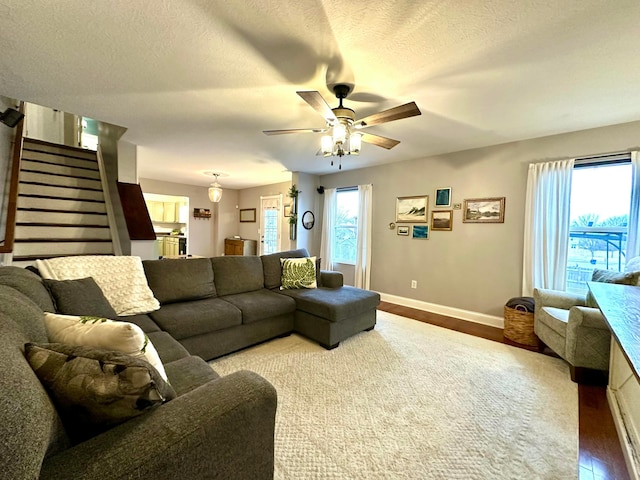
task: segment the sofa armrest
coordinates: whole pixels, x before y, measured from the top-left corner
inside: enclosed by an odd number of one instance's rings
[[[608,370],[611,333],[601,312],[596,308],[578,306],[570,308],[566,333],[566,360],[575,367],[582,367],[600,370]]]
[[[331,288],[338,288],[343,286],[343,276],[341,272],[321,270],[320,273],[320,278],[322,287]]]
[[[586,306],[586,296],[584,295],[555,290],[535,288],[534,291],[535,308],[550,307],[559,308],[567,310],[574,306]]]
[[[166,479],[186,478],[193,479],[272,479],[274,471],[274,435],[277,395],[273,386],[266,380],[253,372],[241,371],[209,382],[144,415],[137,417],[48,459],[43,464],[40,479],[118,479],[141,478]]]

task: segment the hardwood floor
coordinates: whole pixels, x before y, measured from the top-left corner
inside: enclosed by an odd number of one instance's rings
[[[627,470],[622,451],[606,398],[606,390],[604,386],[579,385],[579,480],[630,480]],[[503,329],[492,327],[389,303],[383,301],[378,308],[384,311],[490,340],[536,351],[535,347],[522,346],[503,338]],[[546,349],[542,354],[555,355],[550,350]]]

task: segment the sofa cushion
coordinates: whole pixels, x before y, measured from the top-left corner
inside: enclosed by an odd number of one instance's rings
[[[210,298],[194,301],[163,305],[161,309],[150,314],[153,320],[164,330],[178,340],[242,324],[242,314],[235,306],[218,298]]]
[[[224,256],[211,258],[211,262],[213,267],[216,289],[218,296],[230,295],[258,290],[264,288],[264,279],[261,259],[256,256]]]
[[[538,317],[540,317],[535,320],[543,323],[555,332],[563,337],[566,337],[566,333],[570,310],[553,307],[542,307],[539,312]]]
[[[640,271],[628,272],[620,272],[601,269],[594,269],[592,276],[591,281],[596,282],[630,285],[638,285],[640,280]],[[586,296],[586,305],[593,308],[598,308],[597,302],[589,289]]]
[[[303,258],[281,258],[282,272],[281,289],[310,288],[317,288],[316,273],[316,257],[307,257]]]
[[[210,381],[220,378],[218,374],[201,358],[196,356],[188,356],[172,362],[166,365],[167,372],[172,385],[178,396],[180,396],[193,390]]]
[[[163,379],[167,379],[163,365],[155,348],[147,336],[137,325],[127,322],[122,322],[96,317],[76,316],[46,313],[43,319],[50,343],[62,343],[74,346],[83,346],[101,349],[118,351],[134,357],[145,359],[158,370]]]
[[[0,285],[0,312],[10,318],[11,318],[29,341],[38,342],[45,342],[49,340],[43,323],[44,313],[40,307],[29,298],[13,288],[6,285]]]
[[[237,307],[242,313],[242,323],[246,324],[251,323],[275,316],[282,315],[295,312],[296,308],[295,301],[291,298],[279,294],[263,288],[263,289],[250,292],[233,295],[227,295],[222,299]]]
[[[264,287],[268,289],[275,289],[281,286],[282,269],[280,259],[283,258],[295,258],[308,257],[309,255],[306,249],[301,249],[281,252],[260,256],[263,267],[264,277]]]
[[[146,333],[157,332],[161,331],[161,330],[148,314],[136,314],[136,315],[117,317],[116,319],[120,321],[126,321],[137,325]]]
[[[12,287],[23,294],[34,302],[44,311],[55,311],[53,301],[40,276],[32,272],[25,269],[13,266],[0,267],[0,285],[6,285]]]
[[[80,442],[129,419],[137,416],[175,397],[175,392],[149,363],[141,359],[132,357],[119,352],[53,343],[42,344],[28,343],[25,347],[25,356],[41,382],[50,393],[68,431],[73,440]]]
[[[63,280],[43,279],[44,284],[50,292],[55,304],[56,312],[68,315],[81,315],[94,316],[108,318],[116,318],[117,314],[104,295],[100,288],[92,277],[81,278],[83,279]]]
[[[326,319],[333,322],[338,322],[371,310],[375,310],[380,302],[380,295],[375,292],[347,286],[336,289],[319,288],[315,289],[302,289],[280,290],[281,294],[287,295],[295,299],[297,309],[304,312]]]
[[[150,340],[157,351],[166,371],[166,364],[190,355],[188,351],[176,340],[167,332],[158,331],[147,334]]]
[[[214,274],[210,260],[206,258],[195,258],[191,259],[176,259],[146,260],[142,262],[149,285],[155,296],[161,304],[215,297]]]

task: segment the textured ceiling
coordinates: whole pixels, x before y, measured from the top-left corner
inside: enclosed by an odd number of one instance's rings
[[[395,1],[327,0],[136,0],[84,1],[0,0],[0,94],[90,117],[129,128],[123,139],[138,145],[139,176],[202,186],[213,181],[201,173],[207,170],[224,171],[223,186],[237,188],[289,180],[285,170],[318,173],[336,172],[327,159],[315,155],[320,145],[317,133],[266,137],[261,130],[322,127],[323,119],[294,93],[298,90],[319,90],[332,107],[338,104],[325,84],[329,81],[352,80],[356,88],[345,104],[355,109],[357,118],[415,100],[423,115],[369,128],[368,132],[401,140],[401,144],[389,151],[365,143],[360,157],[345,157],[343,170],[619,123],[640,120],[640,2],[636,0],[399,0]]]

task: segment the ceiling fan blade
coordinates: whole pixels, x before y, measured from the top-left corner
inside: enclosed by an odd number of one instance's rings
[[[327,122],[332,123],[338,121],[333,112],[322,96],[318,91],[297,91],[296,93],[324,118]]]
[[[269,135],[279,135],[283,134],[302,133],[322,133],[327,131],[327,129],[319,128],[312,128],[308,129],[291,129],[271,130],[267,130],[263,131],[264,134]]]
[[[362,136],[362,141],[387,149],[391,149],[400,143],[400,141],[381,136],[365,133]]]
[[[421,115],[421,113],[415,102],[411,102],[406,104],[373,114],[362,119],[356,121],[354,125],[355,128],[363,128],[392,121],[419,115]]]

